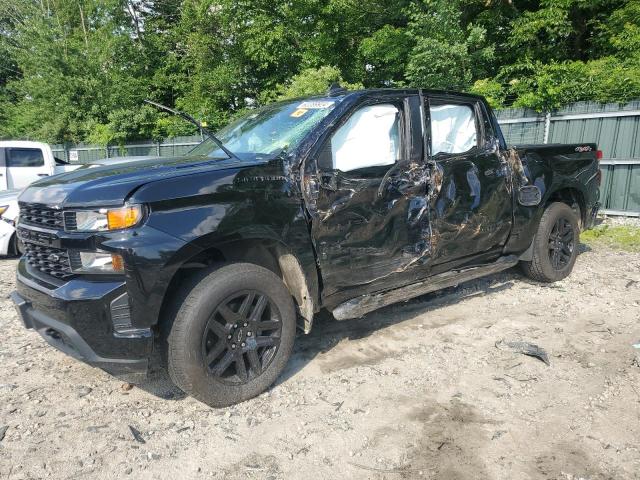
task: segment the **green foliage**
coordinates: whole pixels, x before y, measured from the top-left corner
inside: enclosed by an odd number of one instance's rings
[[[340,72],[336,67],[324,67],[316,69],[307,69],[296,75],[290,81],[283,85],[279,85],[276,89],[277,99],[282,100],[326,93],[330,85],[335,82],[339,83],[344,87],[351,90],[355,90],[363,88],[361,84],[350,84],[343,79]]]
[[[411,84],[431,88],[458,90],[468,89],[472,84],[473,79],[483,75],[486,71],[484,66],[494,60],[494,47],[486,43],[486,32],[483,27],[471,25],[464,26],[461,21],[462,13],[461,5],[457,1],[441,0],[424,0],[412,8],[408,33],[415,43],[407,66],[406,75]]]
[[[500,108],[504,103],[506,94],[505,89],[502,84],[492,79],[489,78],[477,80],[469,90],[472,93],[483,96],[488,101],[492,108]]]
[[[554,109],[574,101],[624,102],[640,96],[640,0],[287,0],[58,0],[52,1],[14,0],[0,3],[0,137],[29,138],[58,143],[88,141],[113,145],[141,139],[196,133],[192,125],[142,104],[146,97],[184,110],[215,129],[249,108],[273,100],[326,92],[329,82],[338,81],[348,88],[403,86],[466,90],[485,95],[495,108],[513,104],[539,110]]]

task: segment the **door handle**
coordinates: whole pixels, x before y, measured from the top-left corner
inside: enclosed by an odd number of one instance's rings
[[[49,174],[44,173],[40,173],[38,174],[37,175],[37,176],[44,177],[49,176]]]
[[[335,173],[322,173],[320,176],[320,186],[328,190],[335,191],[337,190],[337,178]]]

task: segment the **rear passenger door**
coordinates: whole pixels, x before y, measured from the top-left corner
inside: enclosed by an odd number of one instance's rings
[[[9,189],[17,189],[25,187],[42,177],[49,175],[49,169],[45,164],[45,160],[41,149],[33,148],[6,148],[5,158],[7,169],[7,183]]]
[[[428,96],[426,110],[429,118],[431,146],[430,159],[435,168],[434,177],[437,181],[431,207],[431,217],[434,239],[433,265],[456,261],[483,255],[488,259],[499,254],[506,241],[512,226],[512,200],[506,166],[500,154],[496,137],[483,104],[476,97]]]

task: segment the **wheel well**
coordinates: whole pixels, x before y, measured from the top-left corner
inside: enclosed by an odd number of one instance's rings
[[[171,302],[180,295],[183,286],[189,284],[189,279],[199,273],[205,268],[214,268],[224,264],[241,262],[254,264],[270,270],[282,279],[294,299],[300,313],[304,320],[303,328],[306,334],[310,331],[315,310],[315,298],[309,290],[304,272],[295,256],[288,252],[276,242],[243,240],[224,244],[204,250],[185,261],[172,277],[164,297],[161,312],[167,312],[171,310]],[[172,319],[166,319],[161,315],[161,322]]]
[[[563,188],[552,193],[547,202],[547,206],[555,202],[565,203],[574,210],[577,214],[581,229],[585,222],[586,214],[586,203],[583,194],[578,189],[572,188]]]

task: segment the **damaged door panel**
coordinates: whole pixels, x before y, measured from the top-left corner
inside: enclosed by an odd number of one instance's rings
[[[322,146],[318,157],[316,179],[311,183],[316,186],[311,229],[324,286],[323,296],[330,296],[340,290],[356,286],[369,285],[384,279],[394,281],[413,268],[427,264],[431,250],[431,232],[426,194],[429,176],[427,166],[422,160],[422,129],[418,95],[387,94],[356,106],[331,133]]]
[[[437,178],[440,182],[431,201],[431,222],[434,238],[433,264],[441,264],[467,257],[472,258],[479,254],[494,254],[498,256],[508,237],[512,224],[513,211],[509,169],[499,149],[499,145],[490,123],[485,121],[481,105],[477,99],[454,99],[432,95],[427,97],[431,144],[431,158],[438,172]]]

